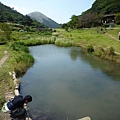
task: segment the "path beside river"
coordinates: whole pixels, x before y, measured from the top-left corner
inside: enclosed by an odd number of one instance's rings
[[[8,57],[8,54],[5,54],[0,61],[0,68],[2,66]]]

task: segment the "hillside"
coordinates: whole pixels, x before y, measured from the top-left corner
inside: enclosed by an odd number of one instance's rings
[[[78,29],[83,28],[89,28],[98,26],[102,26],[103,25],[104,27],[108,27],[109,26],[114,27],[115,24],[120,25],[120,0],[95,0],[95,1],[92,5],[92,7],[84,12],[80,15],[77,16],[75,15],[72,16],[70,21],[66,24],[64,24],[63,23],[62,28],[66,28],[64,29],[68,30],[68,28],[73,28],[71,29],[76,28]],[[106,22],[106,24],[102,24],[105,22]]]
[[[92,12],[95,12],[99,14],[115,14],[120,12],[120,0],[96,0],[92,5],[92,7],[88,10],[84,13]]]
[[[0,22],[11,22],[24,25],[27,26],[31,26],[38,27],[36,26],[45,27],[45,26],[40,23],[36,22],[38,21],[33,21],[29,16],[25,15],[25,16],[15,10],[13,9],[15,8],[10,8],[10,7],[5,5],[0,2]]]
[[[39,12],[34,12],[30,13],[27,15],[31,17],[31,19],[36,20],[41,23],[51,28],[58,28],[59,26],[59,24],[46,16],[43,14]]]

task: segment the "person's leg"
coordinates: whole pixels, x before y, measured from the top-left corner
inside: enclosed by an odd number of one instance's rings
[[[26,109],[25,108],[21,109],[17,108],[16,110],[12,110],[10,114],[11,114],[10,117],[14,119],[23,120],[27,119],[26,118]]]

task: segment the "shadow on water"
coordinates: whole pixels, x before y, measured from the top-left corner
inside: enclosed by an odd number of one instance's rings
[[[85,52],[87,51],[79,49],[74,50],[76,49],[73,50],[73,48],[70,53],[71,57],[71,59],[75,61],[77,58],[81,59],[88,64],[93,68],[97,70],[98,69],[100,69],[103,73],[104,74],[105,74],[112,77],[114,81],[115,80],[120,82],[120,65],[111,61],[105,60],[103,60],[97,57],[91,55],[91,54]]]

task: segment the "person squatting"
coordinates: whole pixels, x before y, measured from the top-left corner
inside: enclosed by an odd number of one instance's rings
[[[26,110],[24,107],[24,104],[27,104],[32,101],[32,97],[29,95],[28,95],[23,98],[23,96],[19,95],[20,96],[16,96],[11,100],[5,103],[4,104],[2,108],[2,111],[5,112],[10,113],[10,117],[13,118],[24,118],[25,120],[26,117],[26,113],[27,115]]]

